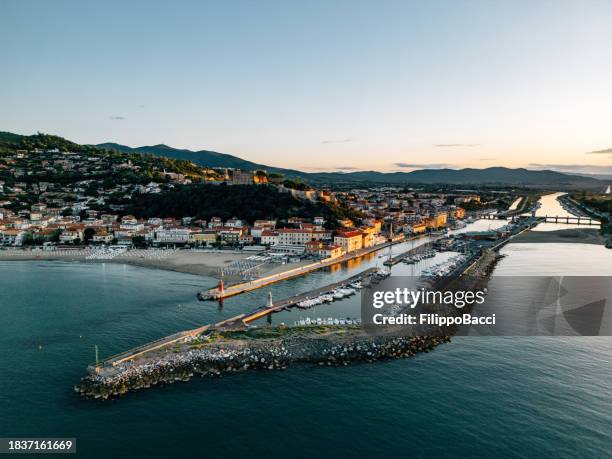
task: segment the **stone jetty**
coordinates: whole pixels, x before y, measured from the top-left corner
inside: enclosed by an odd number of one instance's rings
[[[338,366],[364,362],[372,362],[411,357],[420,352],[428,352],[438,345],[450,341],[450,336],[399,337],[395,336],[369,336],[358,326],[328,326],[284,327],[280,326],[242,331],[216,331],[182,343],[169,351],[124,363],[98,373],[93,373],[82,379],[74,390],[85,397],[101,399],[115,398],[133,391],[190,379],[195,376],[219,376],[223,374],[251,370],[281,370],[295,364]]]

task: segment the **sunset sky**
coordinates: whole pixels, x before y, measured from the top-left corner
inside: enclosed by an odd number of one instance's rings
[[[426,167],[488,167],[492,165],[612,173],[612,2],[608,1],[373,1],[141,2],[23,1],[3,0],[0,5],[0,41],[2,49],[2,83],[0,87],[0,130],[28,134],[39,131],[61,135],[80,143],[116,142],[136,146],[162,143],[181,148],[215,150],[265,164],[308,170],[409,170]]]

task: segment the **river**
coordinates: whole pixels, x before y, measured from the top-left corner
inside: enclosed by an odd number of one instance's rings
[[[207,378],[136,393],[115,401],[103,402],[79,399],[71,388],[84,373],[85,366],[94,359],[94,344],[99,346],[102,357],[171,333],[244,312],[265,303],[268,290],[280,298],[337,280],[384,261],[374,254],[328,272],[319,272],[226,300],[222,306],[195,301],[196,291],[215,282],[210,278],[122,265],[55,262],[0,262],[0,436],[76,436],[78,457],[296,457],[380,457],[386,455],[404,457],[511,456],[603,457],[609,454],[611,441],[612,395],[609,387],[612,376],[612,340],[608,338],[537,338],[463,337],[412,359],[335,368],[294,367],[282,372],[250,372],[219,378]],[[496,268],[496,274],[612,274],[612,258],[604,247],[578,244],[508,244],[503,250],[507,255]],[[332,304],[334,309],[307,312],[312,315],[345,317],[357,314],[353,299]],[[395,265],[393,274],[409,274],[448,255],[441,254],[419,266]],[[484,220],[469,227],[487,229],[504,223]],[[276,314],[274,322],[295,320],[295,315]],[[394,246],[395,253],[425,239]],[[589,256],[597,262],[583,262]]]

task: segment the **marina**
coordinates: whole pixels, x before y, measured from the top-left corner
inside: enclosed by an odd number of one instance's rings
[[[249,323],[297,305],[301,302],[316,298],[335,290],[348,288],[352,284],[356,286],[375,277],[378,270],[375,268],[371,268],[358,274],[341,281],[326,285],[307,292],[292,296],[276,302],[272,302],[270,296],[268,305],[258,308],[251,312],[237,315],[212,324],[207,324],[197,328],[180,332],[106,358],[102,361],[90,364],[87,369],[91,372],[98,373],[107,372],[118,365],[149,353],[163,349],[185,340],[192,339],[204,333],[214,329],[244,329]]]
[[[322,260],[307,265],[251,280],[247,282],[227,286],[221,281],[217,287],[204,291],[198,292],[198,299],[203,300],[219,300],[255,290],[279,282],[308,274],[315,271],[341,263],[349,261],[405,241],[406,240],[402,238],[374,246],[354,251],[336,258]]]
[[[166,349],[183,341],[193,339],[206,332],[217,329],[244,329],[257,320],[268,317],[275,313],[287,310],[294,307],[306,309],[322,304],[334,302],[355,294],[358,289],[370,283],[375,283],[391,274],[389,267],[380,268],[374,267],[339,281],[319,287],[276,301],[271,297],[273,293],[269,292],[267,304],[250,312],[237,315],[212,324],[207,324],[197,328],[177,333],[167,337],[121,353],[89,366],[89,371],[97,373],[106,372],[123,363],[152,352]],[[446,278],[460,275],[473,267],[490,252],[495,252],[505,245],[512,237],[540,223],[539,219],[530,218],[519,220],[509,227],[510,232],[508,236],[494,242],[489,242],[468,250],[466,254],[453,257],[451,261],[440,264],[436,269],[431,269],[423,273],[425,277],[435,281],[442,278]],[[429,257],[436,252],[429,248],[430,241],[416,248],[419,255]],[[411,249],[400,256],[402,260],[409,254],[413,254],[415,249]]]
[[[413,264],[425,259],[434,257],[436,252],[432,248],[434,244],[433,242],[429,242],[415,248],[409,250],[403,253],[384,262],[385,266],[392,266],[398,263],[402,262],[406,264]]]

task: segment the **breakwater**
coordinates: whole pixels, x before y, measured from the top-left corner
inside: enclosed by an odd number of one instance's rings
[[[133,391],[159,385],[188,380],[195,376],[219,376],[223,374],[251,370],[276,370],[285,369],[293,364],[307,364],[337,366],[363,362],[371,362],[411,357],[420,352],[428,352],[440,344],[450,341],[450,336],[436,337],[432,336],[414,337],[370,336],[357,326],[317,326],[313,327],[275,327],[237,332],[212,333],[186,343],[170,352],[149,358],[124,363],[103,374],[91,374],[81,380],[75,387],[76,392],[88,398],[106,399],[121,396]]]

